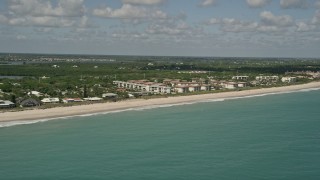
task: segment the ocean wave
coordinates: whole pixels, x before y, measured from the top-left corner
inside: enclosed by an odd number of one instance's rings
[[[129,111],[142,111],[159,108],[164,108],[176,106],[190,105],[195,104],[201,103],[222,102],[228,100],[232,100],[250,98],[268,96],[268,95],[285,94],[301,92],[308,92],[318,90],[320,90],[320,88],[309,88],[307,89],[295,90],[291,91],[277,92],[268,93],[252,95],[244,96],[231,97],[227,98],[212,99],[198,100],[189,102],[185,102],[169,104],[155,105],[147,106],[117,110],[112,111],[100,112],[87,114],[68,116],[51,118],[35,120],[14,121],[2,122],[0,122],[0,128],[5,127],[9,127],[19,125],[26,125],[49,121],[53,120],[70,119],[76,117],[87,117],[99,115],[104,115],[108,114],[119,113]]]
[[[52,119],[41,119],[39,120],[31,120],[19,121],[15,121],[1,122],[0,124],[0,128],[5,127],[9,127],[19,125],[24,125],[33,124],[41,122],[45,122],[50,120],[54,120]]]

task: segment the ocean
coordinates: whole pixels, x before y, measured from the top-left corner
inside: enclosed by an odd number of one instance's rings
[[[222,180],[277,179],[300,180],[304,179],[313,180],[320,179],[320,90],[306,90],[296,92],[220,100],[177,105],[170,105],[159,107],[134,109],[110,113],[81,116],[27,124],[21,121],[21,125],[7,124],[0,128],[0,179],[114,179],[118,180],[127,179],[149,180],[188,179],[192,180],[213,179]]]

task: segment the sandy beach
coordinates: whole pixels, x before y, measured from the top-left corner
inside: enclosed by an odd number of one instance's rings
[[[275,93],[291,91],[295,91],[305,89],[316,88],[320,88],[320,82],[312,82],[312,83],[297,85],[287,86],[281,87],[265,88],[249,90],[227,92],[197,95],[183,96],[163,98],[149,99],[148,100],[142,99],[135,99],[131,100],[108,103],[101,103],[95,104],[74,106],[68,107],[59,107],[48,109],[38,109],[22,111],[14,112],[8,112],[0,113],[0,122],[15,121],[37,120],[41,119],[56,118],[70,116],[89,114],[96,113],[100,113],[112,111],[123,110],[127,109],[134,108],[163,105],[170,104],[174,104],[208,100],[221,99],[236,97],[250,96],[255,95],[271,93]]]

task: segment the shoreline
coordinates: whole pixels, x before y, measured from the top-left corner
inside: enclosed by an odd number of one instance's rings
[[[0,123],[13,122],[23,121],[24,122],[48,119],[58,119],[76,116],[104,113],[112,112],[116,111],[127,110],[134,108],[141,108],[150,106],[154,106],[176,104],[196,102],[209,100],[228,99],[226,98],[242,97],[267,94],[270,93],[283,93],[292,91],[296,91],[305,89],[320,88],[320,82],[311,82],[311,83],[278,87],[256,89],[239,91],[235,91],[215,93],[197,95],[193,95],[172,97],[167,97],[151,99],[136,99],[124,101],[115,102],[84,105],[64,107],[58,107],[47,109],[38,109],[22,111],[0,113]]]

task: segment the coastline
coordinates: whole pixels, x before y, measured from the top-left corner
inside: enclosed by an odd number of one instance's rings
[[[256,89],[239,91],[235,91],[216,93],[197,95],[158,98],[145,100],[146,99],[137,99],[124,101],[96,104],[84,105],[65,107],[59,107],[47,109],[38,109],[22,111],[12,112],[8,112],[0,113],[0,123],[9,122],[22,121],[26,122],[44,119],[55,119],[67,117],[86,115],[88,114],[105,113],[115,111],[125,110],[135,108],[141,108],[153,106],[176,104],[196,102],[210,100],[217,100],[222,99],[260,95],[271,93],[283,93],[292,91],[296,91],[305,89],[320,88],[320,82],[311,82],[311,83],[296,85],[277,87]]]

